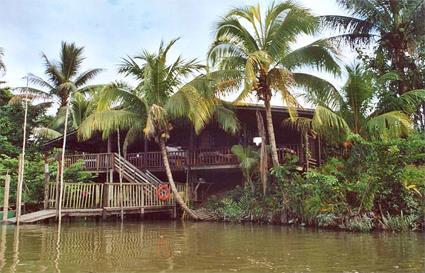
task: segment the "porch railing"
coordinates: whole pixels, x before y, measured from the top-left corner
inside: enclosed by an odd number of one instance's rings
[[[90,170],[105,171],[112,168],[113,166],[113,154],[111,153],[99,153],[97,154],[85,154],[67,155],[64,163],[65,167],[68,167],[80,161],[82,161],[84,165],[83,167],[86,169]]]
[[[161,201],[156,194],[156,188],[150,184],[132,183],[124,183],[121,185],[118,183],[65,183],[63,190],[62,208],[67,209],[73,209],[77,210],[82,209],[119,208],[145,208],[171,206],[175,206],[175,199],[172,193],[167,201]],[[49,208],[55,208],[57,200],[57,192],[55,183],[49,184]],[[177,183],[177,190],[183,194],[185,191],[185,184]]]
[[[235,165],[239,164],[237,157],[231,151],[231,147],[224,147],[222,148],[202,149],[192,150],[172,151],[168,152],[168,156],[170,165],[173,170],[183,169],[187,167],[203,167],[225,165]],[[114,168],[114,153],[102,153],[100,154],[90,154],[68,155],[65,160],[65,166],[67,167],[79,161],[82,161],[86,170],[104,172]],[[161,152],[157,151],[151,152],[128,153],[125,159],[139,170],[156,170],[164,168]],[[304,145],[298,144],[290,144],[278,147],[278,157],[282,163],[287,155],[293,155],[299,157],[299,165],[302,166],[307,163],[314,165],[318,162],[316,158],[318,156],[317,149],[313,144],[310,148],[309,156],[305,152]]]

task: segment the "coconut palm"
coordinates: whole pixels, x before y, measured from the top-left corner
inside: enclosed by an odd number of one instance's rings
[[[83,121],[87,118],[97,109],[97,105],[101,95],[107,87],[98,85],[100,86],[87,88],[84,94],[80,92],[74,93],[69,109],[70,115],[69,121],[69,125],[70,129],[75,130],[79,128]],[[45,139],[51,139],[56,138],[62,136],[62,132],[64,125],[66,112],[66,108],[60,108],[57,114],[53,119],[48,126],[42,127],[37,127],[33,129],[33,132],[37,137]]]
[[[348,73],[348,79],[342,89],[337,92],[322,92],[310,93],[305,97],[308,101],[316,106],[315,112],[312,119],[297,117],[291,120],[299,127],[310,129],[326,137],[330,141],[342,142],[348,139],[352,135],[358,135],[367,139],[385,139],[393,137],[404,137],[409,135],[413,128],[411,116],[415,111],[417,106],[425,100],[425,90],[421,89],[409,91],[397,98],[393,97],[384,104],[376,106],[376,101],[379,96],[384,93],[385,83],[396,78],[398,74],[392,73],[388,73],[376,80],[374,76],[359,65],[345,67]]]
[[[180,56],[172,64],[167,63],[168,52],[177,40],[173,40],[167,44],[161,43],[158,52],[152,53],[145,51],[137,57],[124,59],[123,63],[120,68],[120,72],[133,77],[138,81],[137,87],[132,89],[125,86],[111,85],[109,90],[98,104],[103,110],[96,112],[83,122],[78,133],[84,138],[89,138],[95,130],[102,131],[105,136],[116,130],[128,130],[125,140],[125,146],[142,136],[155,140],[159,145],[167,177],[176,200],[183,209],[194,219],[198,219],[197,215],[187,206],[179,194],[175,185],[168,158],[166,144],[169,138],[173,120],[182,118],[188,119],[194,126],[197,132],[211,119],[217,117],[225,129],[227,127],[237,128],[233,113],[226,110],[224,106],[211,98],[204,96],[212,83],[208,82],[206,75],[200,76],[187,83],[183,81],[204,67],[195,60],[183,60]],[[115,107],[103,107],[107,105],[115,105]]]
[[[32,92],[41,96],[49,96],[56,100],[59,105],[59,109],[66,107],[68,99],[72,93],[85,90],[89,81],[102,71],[101,69],[90,69],[80,73],[81,66],[84,59],[83,53],[84,47],[78,47],[73,43],[62,42],[61,47],[60,60],[59,62],[51,61],[44,53],[42,56],[45,63],[45,73],[47,77],[46,80],[38,76],[32,75],[30,77],[30,83],[31,83],[43,89],[32,88],[28,89]]]
[[[3,61],[4,51],[3,53],[3,48],[0,47],[0,72],[4,71],[2,72],[4,72],[6,68],[4,63]]]
[[[377,0],[336,0],[340,5],[350,12],[350,16],[329,15],[321,17],[325,25],[329,27],[332,31],[339,30],[339,34],[329,39],[331,40],[350,45],[355,48],[361,45],[368,45],[376,41],[376,57],[373,65],[384,69],[383,73],[393,70],[398,72],[401,77],[398,85],[396,89],[398,94],[402,94],[419,86],[421,79],[417,77],[418,73],[411,73],[412,69],[417,69],[417,50],[420,46],[420,42],[425,36],[425,24],[423,18],[425,14],[425,2],[422,0],[389,0],[385,1]]]
[[[259,5],[233,9],[218,22],[216,28],[215,40],[210,49],[208,54],[212,64],[217,66],[224,78],[223,89],[227,91],[241,90],[235,102],[241,102],[252,94],[256,95],[257,99],[264,102],[269,141],[274,166],[279,165],[270,102],[274,93],[280,94],[284,103],[289,107],[291,116],[296,115],[295,108],[300,107],[293,93],[295,87],[304,87],[309,90],[314,88],[333,89],[332,85],[319,77],[299,71],[306,67],[338,74],[340,70],[334,57],[335,53],[334,49],[328,42],[320,40],[296,49],[292,47],[298,36],[302,34],[314,34],[318,29],[319,23],[318,19],[311,15],[310,11],[290,1],[286,1],[279,4],[272,4],[264,15]]]

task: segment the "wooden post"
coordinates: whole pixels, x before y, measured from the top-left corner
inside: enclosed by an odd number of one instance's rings
[[[321,139],[319,135],[317,135],[317,162],[318,168],[321,164],[322,159],[321,150]]]
[[[305,166],[305,171],[308,171],[309,167],[309,146],[308,137],[308,133],[304,133],[304,150]]]
[[[5,221],[7,221],[8,216],[9,200],[10,182],[11,178],[9,174],[6,174],[5,179],[4,191],[3,208],[3,216],[2,220]]]
[[[107,141],[107,153],[111,153],[112,151],[112,142],[111,135],[109,135]]]
[[[102,196],[103,201],[102,208],[103,208],[102,217],[103,220],[106,220],[107,216],[107,214],[105,208],[108,207],[109,199],[109,183],[105,183],[105,184],[103,188],[103,198]]]
[[[176,219],[177,217],[177,204],[174,204],[172,211],[172,219]]]
[[[243,122],[243,146],[247,146],[248,145],[247,130],[246,122]]]
[[[47,209],[49,204],[48,205],[49,199],[49,189],[50,177],[49,168],[48,155],[49,154],[45,153],[44,158],[44,169],[45,173],[44,190],[44,209]]]
[[[18,224],[19,226],[20,221],[21,211],[22,193],[23,175],[22,177],[23,159],[23,155],[22,152],[19,156],[18,171],[18,179],[16,195],[16,224]]]
[[[56,194],[55,207],[57,211],[57,214],[56,216],[58,219],[59,215],[58,216],[59,209],[59,200],[60,182],[60,178],[61,168],[62,164],[60,159],[56,162],[58,162],[56,178]]]
[[[122,181],[123,183],[122,166],[121,151],[120,134],[120,130],[117,130],[117,138],[119,162],[119,177],[120,201],[120,216],[122,222],[123,220],[123,188]]]

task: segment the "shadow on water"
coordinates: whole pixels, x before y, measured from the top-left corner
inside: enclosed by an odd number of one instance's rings
[[[425,235],[418,233],[374,233],[370,234],[324,231],[276,226],[240,225],[217,223],[201,223],[170,221],[146,221],[142,222],[79,222],[44,225],[1,226],[0,257],[0,272],[185,272],[378,272],[425,272]]]

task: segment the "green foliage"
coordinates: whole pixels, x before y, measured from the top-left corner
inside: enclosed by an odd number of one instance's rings
[[[365,142],[356,143],[345,153],[344,157],[331,157],[319,168],[303,174],[297,172],[295,166],[296,158],[287,158],[281,166],[272,168],[271,173],[275,180],[265,197],[257,190],[253,192],[246,189],[238,188],[230,192],[221,199],[215,198],[210,200],[209,208],[224,219],[232,221],[263,221],[270,222],[281,214],[283,210],[287,211],[291,223],[305,223],[323,227],[342,228],[347,230],[364,232],[376,229],[385,229],[399,231],[424,228],[423,220],[425,208],[424,204],[425,180],[425,138],[416,135],[406,139],[400,140]]]
[[[261,198],[258,196],[249,189],[241,187],[237,187],[233,190],[228,192],[224,197],[220,198],[213,196],[207,201],[206,207],[212,212],[225,221],[239,222],[248,221],[263,221],[267,214],[264,210],[264,206],[258,200]]]
[[[23,188],[23,193],[22,197],[23,202],[37,202],[43,200],[44,178],[44,173],[43,162],[42,158],[38,153],[33,155],[28,155],[25,162],[25,168]],[[16,197],[17,177],[18,163],[18,159],[16,158],[9,157],[5,155],[0,155],[0,183],[3,183],[4,176],[7,172],[11,176],[10,193],[10,203],[15,203]]]
[[[356,216],[352,218],[348,219],[348,220],[345,225],[348,230],[362,232],[368,232],[372,230],[374,228],[373,219],[369,217],[366,215],[362,215],[360,216]]]
[[[388,214],[382,218],[382,223],[384,224],[385,228],[391,231],[407,231],[413,229],[413,230],[417,229],[416,221],[418,217],[417,216],[413,214],[409,215],[405,215],[403,215],[402,211],[400,215],[391,216],[388,212]]]
[[[64,180],[65,182],[76,183],[88,183],[93,182],[95,176],[92,172],[85,171],[84,166],[84,161],[81,160],[66,168],[64,172]]]

